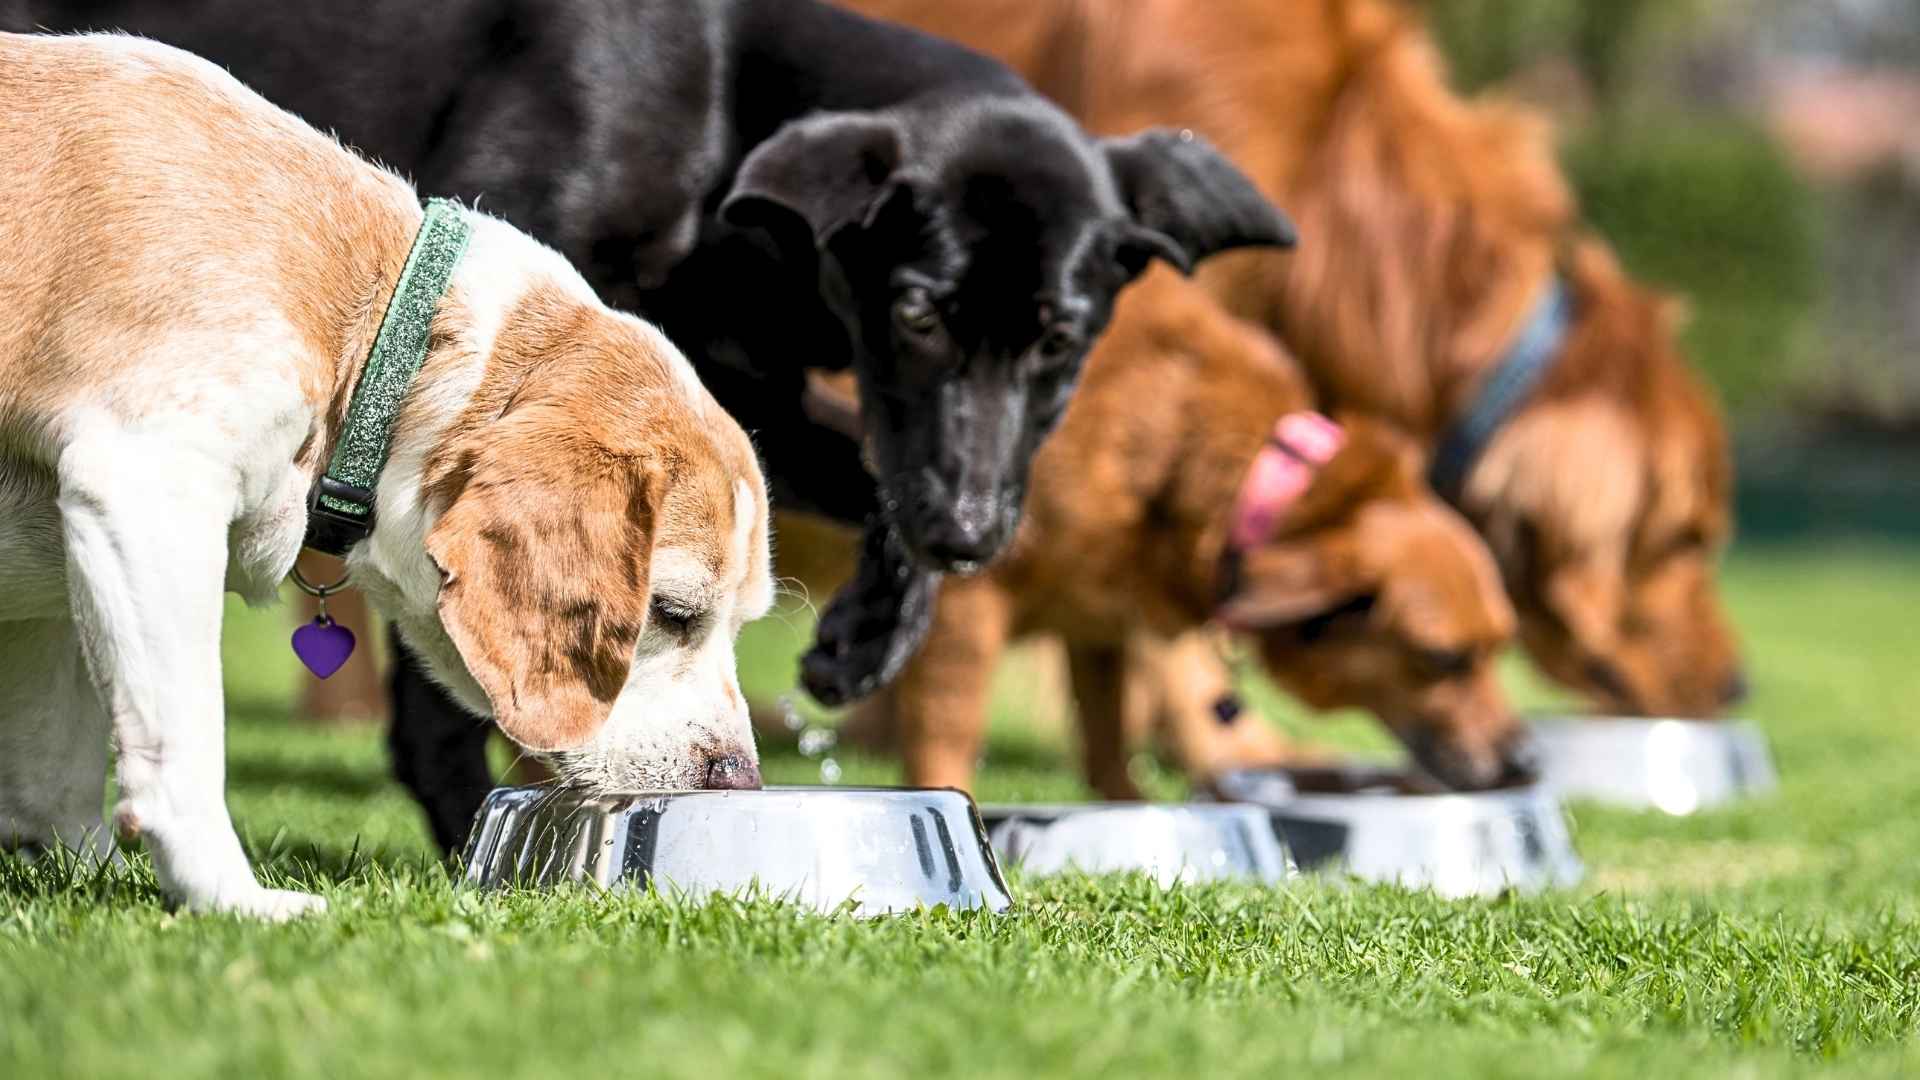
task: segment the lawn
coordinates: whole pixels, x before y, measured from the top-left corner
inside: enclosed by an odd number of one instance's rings
[[[933,912],[876,922],[814,917],[766,903],[694,906],[633,894],[496,895],[457,889],[434,859],[413,808],[388,778],[376,732],[315,730],[288,719],[292,681],[282,614],[235,611],[228,624],[232,809],[265,875],[328,895],[327,916],[279,928],[167,912],[141,859],[128,874],[76,878],[68,867],[0,861],[0,1076],[211,1074],[242,1076],[622,1075],[929,1076],[1338,1074],[1768,1076],[1832,1069],[1855,1075],[1920,1073],[1920,631],[1920,546],[1761,541],[1737,551],[1729,566],[1730,598],[1747,635],[1758,692],[1750,712],[1772,735],[1784,781],[1778,797],[1686,820],[1575,807],[1576,837],[1591,874],[1582,889],[1542,897],[1454,903],[1403,891],[1315,882],[1278,892],[1238,886],[1160,890],[1138,879],[1016,881],[1020,904],[1007,918]],[[980,794],[987,799],[1078,796],[1063,735],[1024,729],[1004,695]],[[764,692],[783,684],[790,621],[756,628],[750,674]],[[1352,717],[1309,726],[1288,715],[1288,726],[1364,750],[1382,743]],[[773,779],[814,780],[819,766],[787,745],[768,748]],[[886,762],[844,760],[846,780],[887,780]],[[1514,665],[1516,692],[1533,701],[1543,692]]]

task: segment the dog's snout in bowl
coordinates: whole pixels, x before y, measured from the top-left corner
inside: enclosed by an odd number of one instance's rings
[[[1455,791],[1488,791],[1526,785],[1539,779],[1538,752],[1528,732],[1517,727],[1493,739],[1474,738],[1436,726],[1424,726],[1407,734],[1403,741],[1418,768],[1445,788]]]
[[[759,767],[750,757],[740,754],[720,754],[711,758],[706,769],[703,788],[709,790],[760,790],[763,786],[763,779]]]

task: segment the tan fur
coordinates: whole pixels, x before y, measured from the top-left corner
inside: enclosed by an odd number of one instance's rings
[[[178,65],[174,55],[133,39],[106,55],[89,40],[0,36],[0,94],[11,106],[0,117],[0,200],[20,209],[0,226],[0,289],[8,297],[8,318],[0,323],[0,415],[54,413],[67,395],[113,380],[123,382],[127,408],[179,406],[165,395],[134,401],[148,386],[128,377],[143,354],[170,344],[152,340],[152,326],[192,324],[196,340],[252,336],[284,313],[303,348],[256,362],[297,364],[308,400],[331,419],[344,411],[344,397],[369,347],[421,216],[415,195],[404,182],[342,153],[338,144],[239,91],[212,94],[202,73]],[[217,348],[183,348],[182,359],[216,365],[229,359]],[[189,225],[179,217],[182,205],[202,210]],[[164,198],[149,198],[148,185],[165,185]]]
[[[1678,357],[1664,299],[1632,284],[1592,238],[1582,238],[1541,117],[1507,103],[1463,100],[1448,88],[1444,65],[1415,15],[1393,0],[974,0],[854,0],[855,9],[928,28],[1007,59],[1097,131],[1116,133],[1154,124],[1194,127],[1221,148],[1297,219],[1304,240],[1295,254],[1243,253],[1212,261],[1201,277],[1231,311],[1278,330],[1300,357],[1329,406],[1386,415],[1430,445],[1468,402],[1556,267],[1576,284],[1580,319],[1548,385],[1501,436],[1472,477],[1465,509],[1492,541],[1522,615],[1528,649],[1551,674],[1619,711],[1705,715],[1716,713],[1739,668],[1736,648],[1716,593],[1713,558],[1727,538],[1729,488],[1725,431],[1708,395]],[[1584,500],[1598,462],[1620,471],[1613,514],[1593,514]],[[1568,430],[1548,419],[1574,401],[1598,426]],[[1553,537],[1537,551],[1523,532]]]

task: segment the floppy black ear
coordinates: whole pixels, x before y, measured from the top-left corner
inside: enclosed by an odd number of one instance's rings
[[[1121,260],[1137,273],[1153,257],[1161,258],[1188,274],[1196,262],[1218,252],[1245,246],[1293,246],[1297,235],[1291,220],[1271,204],[1235,166],[1204,140],[1188,132],[1151,129],[1129,137],[1102,139],[1102,147],[1135,223],[1121,238]]]
[[[903,138],[898,122],[888,117],[857,113],[825,113],[790,123],[747,155],[721,208],[721,218],[736,226],[766,228],[783,244],[798,242],[803,234],[815,247],[824,248],[835,233],[850,224],[865,223],[882,201],[900,161]]]

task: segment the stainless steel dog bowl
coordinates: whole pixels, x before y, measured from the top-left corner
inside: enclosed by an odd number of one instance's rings
[[[1778,780],[1766,739],[1758,729],[1749,723],[1655,719],[1586,717],[1537,719],[1533,724],[1536,759],[1545,782],[1565,797],[1633,808],[1656,808],[1672,815],[1684,815],[1743,797],[1775,790]]]
[[[698,791],[599,796],[572,789],[505,788],[492,791],[478,816],[466,853],[466,881],[483,886],[549,886],[564,882],[589,882],[605,887],[654,883],[664,891],[693,896],[759,891],[830,913],[851,899],[862,917],[936,906],[1003,911],[1011,900],[970,797],[958,790],[793,788],[752,791]]]
[[[1281,883],[1296,873],[1292,860],[1263,808],[1222,803],[1179,805],[1132,803],[1092,803],[1043,806],[986,806],[980,812],[994,848],[1003,861],[1036,876],[1077,870],[1089,873],[1145,872],[1162,884],[1239,878]]]
[[[1302,869],[1344,872],[1364,880],[1430,889],[1447,897],[1486,896],[1512,890],[1527,892],[1576,884],[1585,873],[1572,845],[1558,797],[1536,785],[1489,792],[1432,794],[1402,771],[1352,767],[1323,769],[1266,769],[1231,772],[1214,779],[1213,792],[1223,799],[1264,806]]]

